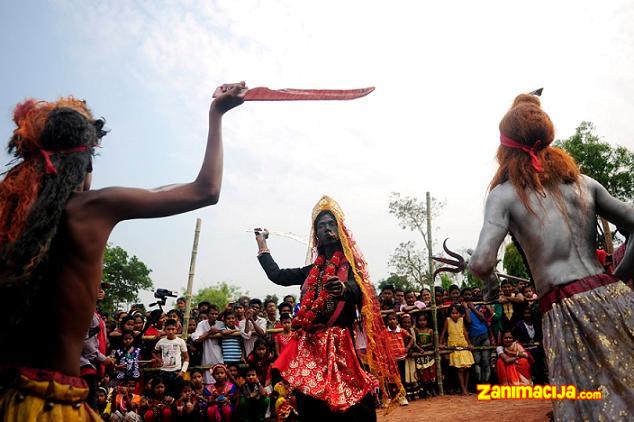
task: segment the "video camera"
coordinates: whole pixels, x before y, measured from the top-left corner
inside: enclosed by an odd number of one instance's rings
[[[158,299],[157,302],[149,304],[149,306],[156,306],[158,305],[162,310],[162,308],[166,303],[167,296],[168,297],[176,297],[178,296],[171,291],[171,290],[160,288],[159,288],[154,292],[154,297]]]

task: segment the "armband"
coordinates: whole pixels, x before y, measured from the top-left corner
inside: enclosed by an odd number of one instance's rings
[[[182,372],[187,372],[187,370],[189,366],[189,361],[185,361],[182,365],[181,373]]]

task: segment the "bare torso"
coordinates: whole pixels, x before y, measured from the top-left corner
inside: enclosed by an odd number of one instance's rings
[[[559,205],[552,194],[541,196],[533,191],[529,195],[530,204],[534,213],[530,212],[521,202],[514,188],[509,182],[499,185],[491,191],[486,205],[485,219],[478,244],[470,262],[470,269],[477,275],[486,279],[493,271],[497,258],[497,251],[504,238],[509,231],[513,233],[525,252],[536,287],[537,292],[540,297],[554,287],[575,280],[604,272],[603,268],[597,260],[595,248],[596,224],[596,214],[604,215],[610,220],[629,230],[634,229],[634,209],[610,196],[600,184],[590,178],[583,176],[579,184],[569,184],[561,185],[563,202]],[[632,254],[630,250],[628,261],[623,264],[629,267]]]
[[[223,114],[243,102],[246,86],[242,83],[219,86],[214,95],[215,99],[210,110],[210,125],[206,148],[200,171],[196,179],[190,183],[168,186],[152,190],[132,188],[115,187],[74,192],[66,203],[65,209],[49,251],[49,266],[34,305],[19,330],[1,330],[0,336],[6,337],[8,332],[13,332],[14,338],[4,340],[5,347],[0,348],[0,364],[8,366],[24,366],[51,370],[74,376],[79,375],[80,367],[79,361],[86,335],[95,310],[98,290],[102,278],[103,256],[110,233],[118,222],[131,219],[163,217],[186,212],[216,203],[219,197],[222,175],[223,162],[221,124]]]

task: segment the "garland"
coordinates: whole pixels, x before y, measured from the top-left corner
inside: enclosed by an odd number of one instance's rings
[[[324,255],[319,255],[310,271],[305,283],[306,289],[298,312],[292,323],[293,329],[308,329],[320,313],[324,310],[329,294],[323,287],[331,277],[335,276],[337,270],[343,258],[343,253],[340,251],[336,251],[328,262],[322,276],[322,288],[318,295],[316,294],[319,275],[326,260]]]

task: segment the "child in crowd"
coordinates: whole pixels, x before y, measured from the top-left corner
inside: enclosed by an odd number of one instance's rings
[[[416,310],[420,310],[426,307],[425,303],[416,299],[416,295],[414,291],[409,291],[405,293],[405,303],[401,304],[400,311],[403,312],[411,312]]]
[[[448,293],[449,291],[449,296],[447,301],[446,299],[444,305],[448,305],[459,304],[461,296],[461,291],[459,286],[454,284],[452,284],[449,288]],[[461,314],[464,314],[464,310],[460,310]]]
[[[141,396],[134,393],[136,386],[136,379],[128,379],[121,382],[118,388],[118,392],[115,397],[114,407],[114,411],[111,416],[110,422],[134,422],[141,421],[141,417],[139,413],[141,401]]]
[[[459,305],[452,305],[449,309],[450,317],[446,319],[441,335],[440,341],[442,346],[446,345],[454,347],[462,347],[470,349],[472,348],[464,323],[463,318],[460,311],[462,307]],[[449,365],[453,367],[457,368],[458,378],[461,390],[463,395],[468,395],[467,389],[469,373],[467,369],[474,364],[474,359],[470,350],[453,350],[449,357]],[[448,337],[445,344],[445,336],[448,335]]]
[[[435,396],[437,387],[436,380],[436,364],[434,356],[430,355],[417,358],[417,366],[418,378],[422,388],[422,393],[428,396]],[[416,343],[421,353],[428,351],[433,350],[433,331],[429,326],[428,314],[424,313],[420,313],[417,317],[417,321],[415,331]]]
[[[420,352],[420,350],[417,346],[415,340],[415,335],[412,323],[412,315],[408,314],[401,315],[400,324],[401,330],[405,331],[409,335],[406,346],[407,356],[404,362],[404,370],[405,376],[403,381],[407,394],[409,400],[415,400],[418,393],[419,395],[419,386],[416,367],[416,358],[411,355]],[[409,344],[409,348],[407,348],[407,344]],[[406,295],[406,301],[407,299],[407,293]]]
[[[115,379],[119,382],[130,379],[138,381],[140,377],[139,364],[140,348],[133,345],[134,338],[133,333],[128,331],[123,334],[121,338],[122,342],[122,347],[114,351],[113,354],[115,364],[114,367],[116,371]]]
[[[116,329],[109,334],[110,346],[112,350],[116,350],[122,348],[122,337],[125,332],[130,332],[134,335],[139,334],[134,332],[135,324],[134,317],[127,315],[120,319],[120,321],[117,329]]]
[[[247,361],[248,365],[256,371],[259,382],[265,387],[269,387],[271,383],[271,365],[274,359],[268,347],[268,344],[265,339],[260,338],[256,340],[253,352],[248,356]]]
[[[203,347],[201,343],[195,341],[192,335],[195,331],[197,327],[197,323],[195,319],[190,319],[188,322],[188,337],[186,341],[189,357],[190,366],[200,366],[202,362]]]
[[[274,337],[275,347],[275,355],[280,357],[280,355],[291,340],[294,334],[291,332],[292,320],[290,313],[281,314],[280,320],[283,330],[283,332]]]
[[[180,389],[180,385],[189,365],[189,358],[186,343],[182,338],[176,336],[176,328],[177,322],[172,319],[168,319],[164,325],[164,330],[167,336],[160,339],[155,346],[155,352],[159,352],[154,355],[155,359],[162,363],[161,370],[161,376],[166,384],[168,394],[175,395]]]
[[[270,403],[270,399],[267,392],[259,379],[257,371],[255,367],[249,367],[246,372],[246,381],[242,386],[240,390],[240,399],[237,411],[237,421],[251,422],[252,421],[263,422]]]
[[[159,377],[151,381],[152,393],[147,402],[147,409],[144,413],[143,420],[146,422],[170,421],[173,415],[171,407],[174,403],[174,398],[170,396],[166,395],[166,385]]]
[[[207,414],[210,421],[219,422],[230,422],[232,419],[233,408],[237,393],[236,385],[228,380],[228,374],[227,367],[222,364],[217,364],[212,369],[212,375],[216,382],[205,387],[205,394],[208,403]]]
[[[182,324],[183,320],[182,315],[180,311],[176,309],[171,310],[167,312],[167,317],[168,319],[176,321],[176,333],[178,334],[182,334],[183,329]]]
[[[229,364],[234,363],[238,364],[243,363],[243,351],[242,340],[240,336],[234,334],[239,333],[236,316],[233,312],[226,312],[225,317],[224,326],[221,331],[223,335],[221,342],[222,354],[224,359],[224,363],[228,365]]]
[[[186,381],[182,384],[181,393],[175,403],[175,415],[177,420],[183,422],[196,422],[200,421],[200,415],[197,396],[194,394],[193,383]]]
[[[397,363],[402,382],[405,383],[405,361],[407,354],[407,350],[411,347],[413,340],[409,334],[398,326],[398,321],[397,314],[392,311],[387,316],[387,333],[393,353]],[[403,406],[407,405],[408,401],[405,397],[399,396],[399,404]]]
[[[102,419],[106,420],[110,420],[111,408],[111,404],[108,399],[108,390],[103,387],[98,387],[97,394],[97,400],[95,409]]]

